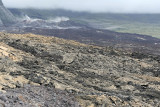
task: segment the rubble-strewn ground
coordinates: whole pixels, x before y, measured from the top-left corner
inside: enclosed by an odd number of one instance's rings
[[[64,91],[57,90],[54,88],[42,86],[34,86],[26,85],[22,88],[20,88],[7,90],[7,93],[0,93],[0,107],[34,107],[80,107],[78,103],[73,96],[68,93]]]
[[[103,48],[95,46],[90,46],[73,41],[69,40],[60,39],[55,37],[46,37],[37,35],[29,34],[17,35],[19,34],[10,34],[0,33],[0,88],[4,94],[0,93],[0,100],[2,104],[0,103],[3,107],[4,102],[7,105],[13,105],[16,107],[20,106],[21,100],[26,100],[26,102],[23,102],[24,106],[39,106],[38,104],[51,107],[56,107],[54,104],[58,103],[58,102],[51,100],[47,101],[48,97],[49,99],[53,96],[55,91],[47,87],[54,87],[58,90],[66,90],[64,91],[57,91],[58,93],[59,103],[62,105],[57,107],[64,107],[63,104],[72,104],[72,106],[78,107],[77,100],[82,107],[160,107],[160,56],[155,56],[137,53],[132,53],[120,51],[113,49],[109,47]],[[73,102],[72,98],[76,97],[76,102]],[[5,102],[4,99],[8,99],[8,102]],[[25,84],[30,84],[29,86],[25,86]],[[71,93],[71,97],[67,96]],[[30,100],[34,102],[29,103]]]

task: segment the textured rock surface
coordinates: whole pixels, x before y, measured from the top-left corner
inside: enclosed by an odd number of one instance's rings
[[[5,107],[80,107],[78,103],[72,95],[64,91],[57,90],[54,88],[42,86],[32,86],[26,85],[22,88],[21,88],[13,90],[7,90],[7,93],[0,93],[0,107],[2,104],[2,107],[4,106]]]
[[[29,34],[20,35],[16,34],[10,34],[0,33],[0,89],[4,92],[11,93],[6,90],[12,88],[14,93],[15,88],[21,87],[28,88],[23,84],[40,85],[51,86],[57,89],[64,90],[68,93],[73,93],[77,100],[81,105],[83,107],[138,107],[142,106],[147,107],[156,107],[160,106],[160,57],[145,54],[124,52],[113,49],[109,47],[103,48],[102,47],[90,46],[73,41],[69,40],[60,39],[55,37],[46,37],[37,35]]]
[[[2,2],[2,0],[0,0],[0,26],[7,26],[16,22],[16,19],[13,15],[9,10],[5,8]]]

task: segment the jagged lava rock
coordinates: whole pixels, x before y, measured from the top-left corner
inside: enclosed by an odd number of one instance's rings
[[[104,47],[92,46],[84,44],[79,43],[71,40],[66,40],[54,37],[47,37],[38,35],[28,34],[12,34],[0,33],[0,64],[2,65],[0,69],[1,70],[0,75],[0,89],[7,92],[7,90],[11,88],[15,90],[14,88],[23,88],[25,84],[50,86],[63,91],[74,94],[74,96],[81,105],[83,107],[138,107],[142,106],[147,107],[156,107],[160,106],[160,57],[153,55],[143,54],[117,50],[110,47]]]

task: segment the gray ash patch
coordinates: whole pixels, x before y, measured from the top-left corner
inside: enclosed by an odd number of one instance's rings
[[[7,90],[7,92],[5,93],[0,93],[0,107],[80,107],[78,103],[75,99],[73,95],[64,91],[58,90],[52,87],[40,86],[36,86],[26,85],[22,88],[12,89]]]

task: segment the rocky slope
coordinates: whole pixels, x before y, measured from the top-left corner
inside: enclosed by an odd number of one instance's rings
[[[79,105],[75,102],[77,102],[83,107],[153,107],[160,107],[160,56],[143,54],[134,52],[128,52],[116,50],[110,47],[105,47],[91,46],[79,43],[71,40],[67,40],[61,39],[54,37],[46,37],[38,35],[28,34],[12,34],[0,33],[0,87],[1,91],[0,100],[0,104],[8,106],[22,103],[24,107],[30,106],[30,104],[34,107],[39,107],[35,104],[39,104],[45,106],[54,107],[55,101],[51,97],[56,93],[59,102],[57,107],[63,107],[62,105],[66,104],[70,104],[71,107],[78,107]],[[44,91],[51,88],[48,87],[52,87],[52,90],[58,90],[53,92],[49,91]],[[37,103],[28,103],[31,101],[35,101]],[[15,101],[11,100],[13,96],[16,100]],[[28,90],[25,93],[21,90]],[[8,102],[3,101],[8,98]],[[76,99],[76,101],[72,102],[72,99]],[[51,98],[51,100],[47,101],[46,96],[49,100]],[[43,90],[45,94],[41,94]],[[27,101],[23,99],[28,99]],[[64,96],[63,98],[60,96]]]
[[[2,0],[0,0],[0,26],[7,26],[16,22],[16,19],[13,15],[9,10],[5,8],[2,2]]]
[[[58,90],[54,88],[41,86],[34,86],[26,85],[22,88],[18,88],[13,90],[7,90],[7,93],[0,93],[0,106],[3,107],[80,107],[80,105],[76,101],[73,95],[69,94],[66,92]]]
[[[82,43],[95,45],[102,46],[109,46],[125,50],[129,51],[145,53],[151,54],[160,55],[160,39],[145,35],[134,34],[126,33],[120,33],[107,30],[102,30],[98,29],[88,28],[83,27],[80,29],[47,29],[39,28],[27,27],[29,28],[20,29],[16,30],[19,31],[14,33],[18,33],[20,32],[25,33],[31,33],[43,35],[54,36],[61,38],[78,41]],[[8,30],[9,32],[12,30]]]

